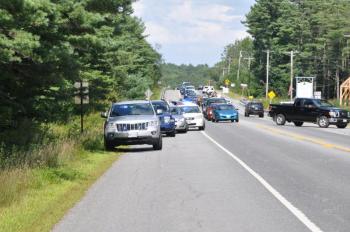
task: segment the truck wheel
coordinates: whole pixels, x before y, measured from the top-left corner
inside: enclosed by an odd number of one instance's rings
[[[341,128],[342,129],[346,128],[348,124],[346,123],[343,123],[335,125],[338,127],[336,128]]]
[[[285,125],[286,121],[286,119],[284,115],[282,114],[278,114],[276,117],[276,124],[279,125]]]
[[[157,140],[153,145],[153,149],[156,150],[162,150],[162,137],[161,134],[158,140],[157,138]]]
[[[320,116],[318,119],[318,123],[319,127],[324,128],[328,128],[329,124],[329,119],[325,116]]]
[[[292,122],[296,125],[294,126],[301,127],[303,124],[303,122],[297,121]]]
[[[104,146],[106,151],[113,151],[115,146],[113,143],[105,139],[104,142]]]

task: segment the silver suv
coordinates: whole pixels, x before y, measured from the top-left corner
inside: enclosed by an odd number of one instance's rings
[[[149,101],[126,101],[124,102],[114,103],[108,112],[100,114],[106,121],[104,127],[104,142],[106,150],[113,150],[115,146],[124,145],[129,145],[146,144],[153,145],[154,150],[162,150],[162,136],[160,130],[160,122],[158,117],[156,114],[152,105]]]

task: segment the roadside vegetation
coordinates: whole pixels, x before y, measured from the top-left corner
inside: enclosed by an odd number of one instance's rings
[[[160,77],[161,56],[146,40],[143,34],[145,28],[141,20],[133,16],[132,1],[126,0],[114,0],[102,1],[96,0],[62,1],[40,0],[0,0],[0,185],[0,231],[48,231],[81,196],[91,183],[106,170],[117,157],[117,153],[103,153],[103,121],[96,112],[105,110],[110,102],[126,99],[144,99],[144,93],[148,88],[155,89],[154,97],[159,96],[161,89],[156,87]],[[84,106],[84,133],[80,134],[79,106],[74,105],[75,81],[86,80],[89,84],[89,104]]]

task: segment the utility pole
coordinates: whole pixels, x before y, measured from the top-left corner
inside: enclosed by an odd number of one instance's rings
[[[293,98],[293,86],[294,70],[294,57],[296,53],[299,53],[296,51],[292,51],[294,50],[290,51],[291,62],[290,77],[290,99],[292,102]]]
[[[239,60],[238,65],[237,76],[237,80],[239,80],[240,70],[241,61],[242,55],[242,50],[240,50]]]
[[[230,75],[231,62],[232,58],[230,57],[228,57],[228,75]]]
[[[250,70],[251,66],[252,59],[253,61],[254,59],[254,58],[250,56],[246,58],[243,59],[248,60],[248,68],[249,72],[248,83],[248,91],[250,87],[251,75],[251,68]]]
[[[269,84],[269,67],[270,63],[269,65],[270,60],[269,62],[270,56],[270,50],[268,50],[266,51],[267,55],[267,59],[266,70],[266,99],[268,98]]]

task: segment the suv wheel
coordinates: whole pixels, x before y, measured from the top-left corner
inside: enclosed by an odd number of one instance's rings
[[[276,117],[276,124],[279,125],[285,125],[286,121],[286,119],[284,115],[282,114],[278,114]]]
[[[245,117],[249,117],[250,115],[249,114],[245,112]]]
[[[167,135],[171,137],[175,137],[176,135],[176,131],[175,130],[172,132],[167,133]]]
[[[259,116],[260,118],[264,118],[264,114],[260,114]]]
[[[113,151],[115,146],[113,143],[105,139],[104,142],[104,146],[106,151]]]
[[[335,125],[338,127],[336,128],[341,128],[342,129],[346,128],[348,124],[346,123],[342,123]]]
[[[162,150],[162,135],[160,135],[160,136],[153,145],[153,149],[156,150]]]
[[[325,116],[320,116],[318,119],[318,123],[319,127],[323,128],[327,128],[329,125],[329,119]]]

